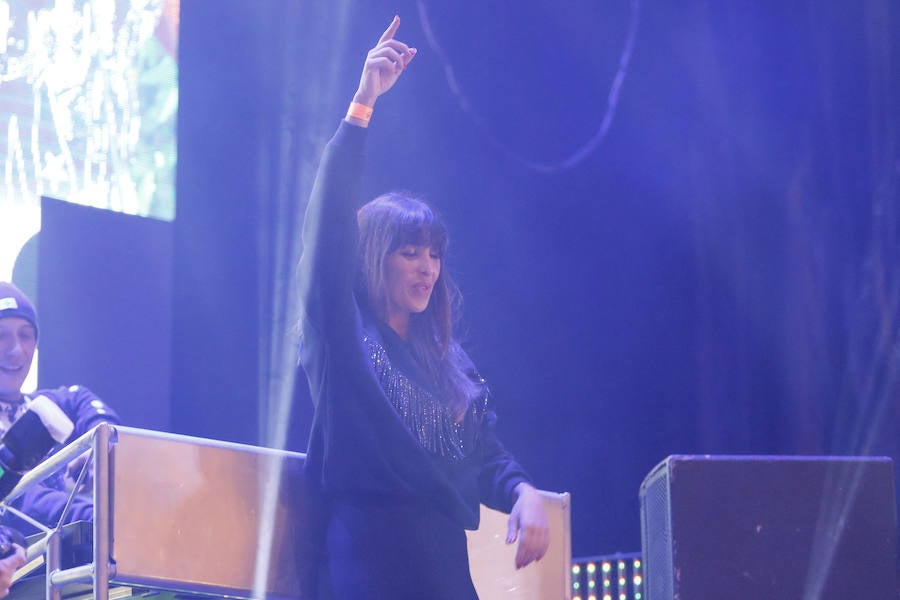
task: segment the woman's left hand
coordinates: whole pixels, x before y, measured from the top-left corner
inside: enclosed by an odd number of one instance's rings
[[[521,483],[516,487],[517,499],[509,516],[506,543],[511,544],[518,538],[519,544],[515,559],[515,567],[519,569],[542,558],[548,549],[550,541],[549,525],[543,499],[534,487],[526,483]]]

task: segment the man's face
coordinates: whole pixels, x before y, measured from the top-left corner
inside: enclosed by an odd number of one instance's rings
[[[21,396],[21,388],[28,374],[34,355],[37,339],[35,329],[28,320],[18,317],[0,318],[0,400],[10,402],[17,401]]]

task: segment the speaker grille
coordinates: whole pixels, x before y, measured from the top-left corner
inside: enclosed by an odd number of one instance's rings
[[[648,600],[667,600],[673,598],[674,591],[672,578],[673,566],[672,560],[673,554],[671,530],[670,496],[667,459],[655,467],[644,481],[640,493],[642,545],[645,579],[645,592]]]

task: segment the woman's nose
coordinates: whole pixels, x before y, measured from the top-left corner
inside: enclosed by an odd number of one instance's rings
[[[422,261],[420,268],[422,273],[430,276],[435,274],[437,269],[437,265],[435,259],[427,258]]]

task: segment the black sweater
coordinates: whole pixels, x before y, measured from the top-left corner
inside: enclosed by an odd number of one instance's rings
[[[315,409],[306,465],[309,481],[327,497],[363,498],[367,497],[430,502],[464,527],[477,528],[480,502],[508,513],[514,500],[513,487],[529,478],[493,434],[494,415],[489,411],[478,421],[478,432],[464,457],[453,460],[423,448],[378,382],[371,344],[384,349],[394,369],[415,382],[424,377],[405,342],[386,326],[371,318],[360,307],[353,291],[357,264],[357,211],[365,159],[366,129],[342,122],[323,154],[303,225],[304,254],[301,263],[301,362],[308,379]]]

